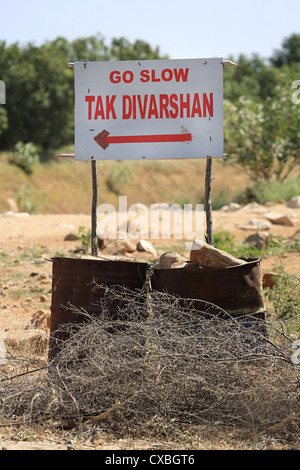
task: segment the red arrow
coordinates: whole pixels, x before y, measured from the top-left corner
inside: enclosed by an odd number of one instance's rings
[[[94,139],[98,145],[102,147],[105,150],[110,144],[117,143],[143,143],[166,142],[187,142],[192,140],[192,136],[190,133],[174,134],[147,135],[118,136],[110,136],[110,132],[104,130],[97,135]]]

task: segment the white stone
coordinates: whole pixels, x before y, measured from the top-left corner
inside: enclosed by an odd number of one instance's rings
[[[16,202],[13,198],[9,198],[7,199],[7,203],[9,210],[10,211],[15,213],[20,211],[19,210],[18,206]]]
[[[183,259],[181,255],[175,252],[167,252],[160,256],[158,267],[160,269],[168,269],[172,267],[173,267],[174,264],[183,262]]]
[[[224,251],[216,248],[200,240],[194,240],[190,254],[190,261],[200,266],[207,267],[213,267],[220,268],[224,267],[241,265],[247,263],[243,260],[239,259]]]
[[[290,218],[287,216],[283,214],[275,212],[270,212],[263,215],[274,224],[281,225],[289,226],[293,226],[294,225]]]
[[[262,230],[266,230],[270,229],[271,225],[268,221],[263,220],[259,219],[250,219],[248,223],[249,226],[253,226],[255,229]]]
[[[287,207],[292,208],[300,208],[300,196],[296,196],[292,198],[291,198],[289,202],[287,203]]]
[[[229,205],[223,206],[222,210],[225,212],[232,212],[240,209],[241,207],[241,205],[237,203],[230,203]]]
[[[268,245],[269,241],[269,235],[265,233],[256,233],[250,236],[245,240],[247,244],[248,243],[261,250],[265,249]]]
[[[140,251],[144,251],[153,254],[155,257],[157,254],[157,252],[153,246],[149,241],[145,240],[139,240],[138,244],[137,245],[137,250]]]
[[[7,217],[28,217],[30,214],[26,212],[19,212],[7,211],[4,215]]]

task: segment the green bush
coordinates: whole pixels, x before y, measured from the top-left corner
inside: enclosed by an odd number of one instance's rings
[[[83,250],[86,252],[90,249],[91,245],[91,229],[87,229],[83,226],[80,226],[78,229],[78,233],[77,235],[79,240],[81,241]]]
[[[9,153],[8,159],[10,163],[15,165],[22,169],[26,174],[31,174],[33,170],[34,165],[39,164],[40,159],[37,147],[33,143],[29,142],[28,143],[18,142],[15,146],[13,151]]]
[[[255,184],[250,188],[256,202],[263,204],[267,202],[276,202],[280,200],[289,201],[292,197],[300,195],[300,179],[298,174],[297,177],[291,177],[283,182],[277,181],[263,181],[259,183]]]
[[[300,317],[300,280],[298,275],[292,275],[279,268],[279,274],[275,286],[266,293],[266,296],[269,302],[271,302],[275,313],[278,318],[289,321],[288,325],[292,333],[298,337],[300,330],[300,325],[299,321]]]
[[[4,130],[8,128],[8,122],[7,113],[5,109],[0,105],[0,136]]]
[[[235,244],[235,238],[233,234],[232,234],[228,231],[218,231],[220,232],[215,232],[213,236],[214,238],[214,244],[215,248],[225,251],[226,251],[232,254],[236,249]]]
[[[32,189],[25,184],[22,184],[19,189],[18,193],[16,197],[16,201],[18,206],[21,211],[30,213],[31,214],[36,213],[34,214],[38,213],[39,209],[39,205],[35,197],[34,196]]]
[[[130,181],[133,177],[132,171],[125,163],[121,161],[122,162],[117,162],[117,167],[111,171],[109,173],[106,178],[106,184],[108,189],[112,192],[117,195],[121,195],[124,189],[124,185]]]

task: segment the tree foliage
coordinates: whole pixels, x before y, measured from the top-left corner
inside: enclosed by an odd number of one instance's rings
[[[278,67],[280,67],[285,64],[291,64],[300,62],[300,34],[292,34],[292,35],[284,39],[281,50],[276,50],[271,59],[272,64]]]
[[[13,151],[9,153],[8,160],[11,163],[17,166],[23,170],[26,174],[31,174],[34,166],[40,161],[38,151],[34,144],[30,142],[26,143],[26,144],[22,142],[18,142],[15,146]]]
[[[282,51],[275,51],[269,62],[255,55],[250,59],[242,55],[236,60],[237,66],[225,69],[224,74],[224,141],[225,151],[229,156],[229,160],[234,160],[243,165],[247,170],[254,181],[267,180],[275,175],[277,180],[282,181],[295,169],[300,166],[300,105],[293,100],[294,85],[300,78],[300,56],[297,51],[300,50],[300,35],[293,35],[284,41]]]
[[[6,106],[9,127],[3,133],[1,137],[1,148],[10,148],[20,141],[25,142],[32,142],[43,148],[51,148],[68,142],[72,137],[71,128],[72,106],[73,108],[72,76],[71,71],[66,68],[66,43],[61,41],[56,41],[38,47],[30,43],[26,46],[20,46],[16,44],[6,47],[5,43],[0,44],[0,65],[1,75],[6,84]]]
[[[7,128],[8,124],[7,113],[4,107],[0,103],[0,134]]]
[[[0,148],[5,149],[13,147],[19,142],[32,142],[43,150],[54,148],[74,142],[74,71],[67,67],[68,63],[86,59],[90,61],[142,59],[157,59],[161,58],[158,47],[154,49],[147,43],[140,40],[131,43],[124,38],[118,39],[113,39],[111,45],[107,45],[101,35],[97,35],[68,42],[65,38],[60,37],[39,47],[31,43],[24,46],[17,44],[8,45],[4,42],[0,42],[0,77],[6,84],[7,104],[0,109]]]
[[[227,99],[224,101],[225,123],[225,147],[231,158],[235,159],[245,167],[254,181],[262,179],[270,179],[274,174],[277,180],[284,180],[300,162],[300,130],[299,126],[300,118],[300,106],[292,102],[292,93],[290,79],[285,76],[285,82],[275,85],[271,94],[264,99],[252,99],[241,95],[235,103]]]

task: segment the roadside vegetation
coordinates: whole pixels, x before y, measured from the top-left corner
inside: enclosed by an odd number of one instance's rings
[[[37,439],[40,434],[58,433],[65,439],[95,444],[104,439],[160,438],[173,442],[174,448],[196,449],[202,446],[250,449],[299,449],[299,318],[300,314],[299,275],[288,275],[280,266],[281,255],[300,251],[299,235],[291,239],[270,237],[267,247],[259,250],[243,241],[238,243],[230,232],[214,232],[215,246],[236,256],[253,258],[274,257],[278,260],[275,285],[264,292],[268,313],[262,329],[247,327],[231,318],[223,319],[200,312],[204,317],[193,316],[193,329],[189,308],[170,296],[152,296],[152,316],[148,322],[148,295],[146,291],[136,296],[129,292],[107,290],[102,306],[103,315],[96,320],[87,315],[89,321],[72,330],[72,340],[63,345],[56,361],[49,363],[45,347],[37,350],[8,348],[4,362],[0,362],[0,429],[10,429],[14,439]],[[73,72],[66,64],[79,60],[127,60],[168,58],[141,40],[131,43],[124,38],[114,38],[109,44],[99,35],[70,42],[63,38],[38,46],[0,43],[0,66],[6,86],[7,104],[0,107],[0,213],[8,211],[10,197],[20,212],[39,213],[89,213],[91,209],[91,174],[89,162],[56,159],[56,154],[73,152],[74,132],[74,95]],[[224,68],[224,150],[228,157],[213,163],[212,207],[216,210],[231,202],[246,203],[255,201],[259,203],[285,201],[300,194],[300,111],[299,94],[294,85],[300,78],[300,34],[294,34],[284,40],[282,47],[266,60],[258,56],[230,58],[239,65]],[[117,208],[119,195],[127,195],[129,204],[176,203],[182,206],[204,202],[205,161],[98,162],[99,186],[99,202],[111,203]],[[45,247],[25,248],[18,256],[17,263],[20,268],[33,264],[36,268],[30,280],[11,269],[16,263],[3,247],[0,251],[0,265],[7,273],[0,277],[0,293],[5,300],[8,291],[15,302],[30,295],[34,298],[49,292],[51,279],[46,279],[45,284],[33,285],[41,266],[33,263],[44,254]],[[78,246],[87,253],[90,247],[90,229],[78,227]],[[122,305],[118,321],[111,322],[108,305],[113,301]],[[179,241],[176,246],[160,248],[181,250]],[[261,332],[268,331],[268,341]],[[59,252],[50,256],[65,256]]]
[[[56,155],[65,151],[65,147],[51,154],[52,158],[43,163],[36,163],[30,172],[26,173],[19,166],[11,165],[8,152],[0,152],[0,179],[1,183],[0,212],[3,213],[9,210],[8,199],[14,199],[20,212],[39,213],[89,213],[91,209],[91,192],[92,188],[91,169],[88,162],[76,162],[72,160],[56,160]],[[119,202],[118,196],[127,195],[128,207],[138,202],[149,206],[155,203],[183,204],[204,204],[205,161],[169,161],[134,162],[130,161],[116,162],[98,162],[99,202],[113,204],[117,210]],[[254,201],[260,204],[268,202],[289,201],[292,197],[300,195],[300,173],[297,169],[283,182],[272,180],[253,183],[242,165],[225,161],[213,161],[212,204],[213,210],[218,210],[232,202],[243,204]]]
[[[100,34],[70,42],[61,37],[40,46],[0,43],[0,68],[3,72],[1,79],[6,83],[7,105],[0,105],[0,179],[2,186],[0,198],[0,211],[7,209],[7,196],[19,201],[22,210],[33,212],[80,212],[90,210],[90,168],[87,162],[61,161],[54,158],[61,153],[72,153],[74,141],[74,72],[66,64],[80,60],[113,60],[160,59],[169,57],[140,39],[132,43],[124,38],[113,38],[109,44]],[[213,208],[218,209],[231,201],[242,202],[254,200],[260,203],[282,199],[286,200],[300,194],[299,171],[300,154],[299,145],[299,129],[300,111],[298,82],[300,74],[300,34],[293,34],[283,41],[282,48],[266,59],[257,55],[230,57],[238,66],[224,67],[224,151],[228,156],[221,162],[214,162],[213,175]],[[118,195],[127,194],[131,204],[138,202],[148,204],[152,202],[203,203],[203,195],[205,169],[203,161],[181,161],[131,162],[99,162],[100,196],[105,203],[116,203]]]

